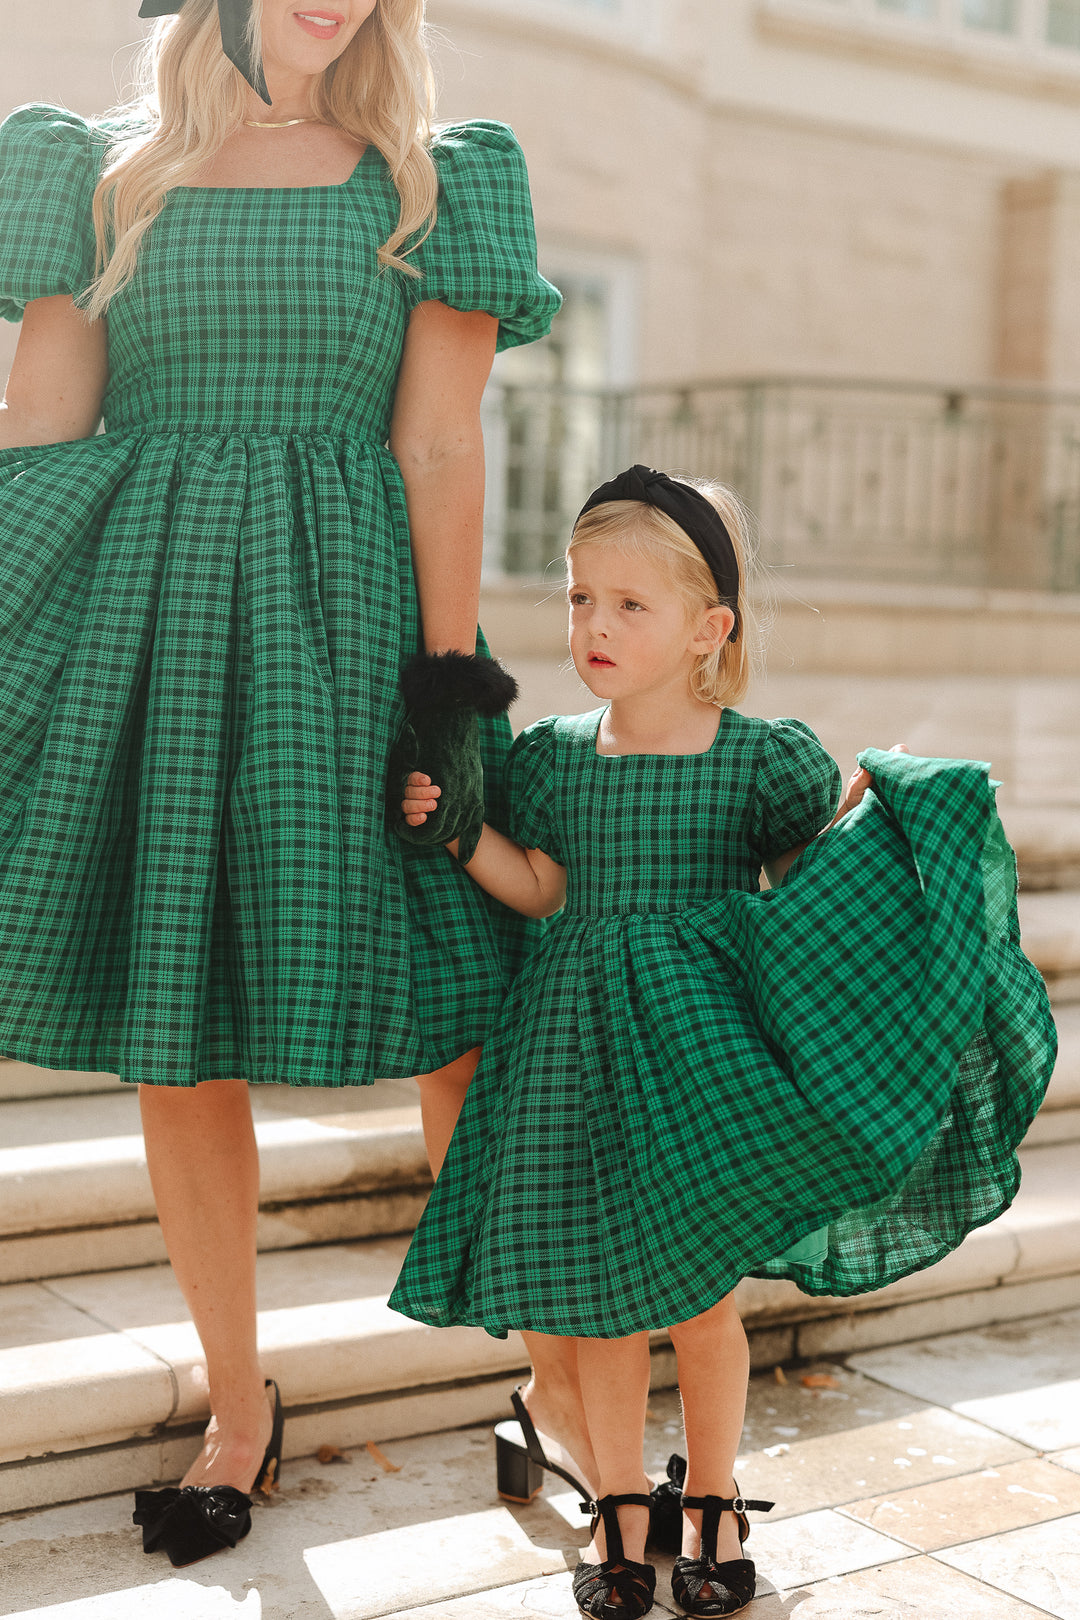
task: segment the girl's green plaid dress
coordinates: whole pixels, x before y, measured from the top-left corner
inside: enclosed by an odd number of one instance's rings
[[[370,146],[345,184],[295,189],[173,189],[143,243],[136,277],[110,307],[106,433],[91,439],[0,454],[0,1052],[52,1067],[112,1071],[131,1081],[189,1085],[213,1076],[330,1086],[431,1070],[482,1040],[535,929],[486,899],[441,851],[410,853],[385,830],[383,769],[399,716],[398,667],[420,642],[403,484],[386,442],[406,323],[422,298],[497,315],[503,348],[544,334],[559,296],[537,273],[528,183],[520,150],[506,126],[473,122],[444,129],[433,148],[440,179],[439,222],[414,259],[422,279],[378,270],[375,254],[397,221],[398,199],[383,158]],[[0,129],[0,314],[17,320],[28,299],[81,292],[94,276],[93,190],[114,125],[90,125],[69,112],[34,105],[15,112]],[[505,722],[485,725],[487,762],[495,787],[511,735]]]
[[[745,1275],[792,1277],[810,1294],[862,1293],[935,1262],[1010,1203],[1020,1178],[1015,1151],[1042,1097],[1054,1062],[1055,1036],[1042,980],[1018,947],[1015,870],[983,765],[866,752],[877,791],[802,855],[778,890],[759,893],[758,872],[766,858],[811,838],[831,818],[839,776],[815,736],[796,720],[764,722],[725,711],[712,749],[693,756],[597,756],[598,714],[542,721],[517,739],[508,775],[511,835],[567,865],[568,903],[515,983],[484,1057],[390,1304],[419,1320],[608,1338],[686,1320],[713,1304]],[[829,1228],[820,1259],[790,1248],[819,1227]]]

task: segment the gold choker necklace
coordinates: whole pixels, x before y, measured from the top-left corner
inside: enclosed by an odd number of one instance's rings
[[[269,122],[250,120],[244,120],[246,127],[267,128],[279,128],[290,127],[309,122],[315,122],[320,121],[310,117],[299,117],[276,122]]]

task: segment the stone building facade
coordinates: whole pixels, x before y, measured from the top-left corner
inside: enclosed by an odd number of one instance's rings
[[[531,162],[543,263],[569,294],[560,339],[548,354],[519,358],[527,373],[585,383],[680,380],[688,377],[811,374],[966,383],[1016,378],[1080,390],[1080,300],[1071,294],[1080,260],[1080,4],[1075,0],[429,0],[443,85],[443,117],[501,117],[516,127]],[[0,65],[0,109],[45,98],[91,113],[123,96],[139,24],[135,0],[5,0],[5,52]]]

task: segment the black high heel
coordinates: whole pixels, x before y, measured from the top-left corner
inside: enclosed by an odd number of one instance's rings
[[[155,1491],[136,1491],[133,1523],[143,1528],[143,1552],[165,1551],[174,1567],[185,1567],[224,1549],[231,1549],[250,1532],[252,1496],[230,1486],[189,1486]],[[251,1492],[269,1495],[276,1489],[283,1442],[283,1411],[279,1388],[273,1380],[266,1380],[265,1388],[274,1390],[274,1411],[271,1437]]]
[[[717,1537],[721,1513],[731,1511],[736,1514],[740,1546],[746,1541],[750,1528],[744,1510],[770,1511],[774,1502],[740,1497],[726,1498],[708,1495],[703,1497],[683,1496],[683,1508],[702,1508],[701,1555],[696,1558],[677,1556],[671,1580],[672,1592],[677,1603],[695,1620],[711,1620],[740,1612],[754,1599],[756,1587],[756,1570],[753,1561],[743,1558],[716,1563]],[[700,1594],[707,1585],[713,1594],[706,1598]]]
[[[543,1470],[550,1471],[569,1483],[581,1496],[581,1511],[588,1512],[591,1508],[591,1491],[568,1470],[548,1459],[523,1400],[520,1385],[512,1392],[511,1401],[516,1420],[507,1420],[495,1425],[497,1488],[499,1496],[514,1503],[528,1504],[541,1490]]]
[[[606,1496],[591,1504],[592,1518],[591,1533],[595,1534],[598,1523],[602,1518],[605,1530],[607,1558],[600,1564],[579,1563],[574,1572],[572,1586],[574,1598],[581,1612],[595,1620],[640,1620],[653,1606],[657,1573],[651,1564],[634,1562],[625,1557],[617,1510],[619,1505],[636,1505],[651,1509],[651,1498],[643,1493]]]

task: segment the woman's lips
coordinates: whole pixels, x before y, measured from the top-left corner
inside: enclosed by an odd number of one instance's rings
[[[300,27],[312,36],[324,39],[333,38],[343,24],[345,19],[341,14],[318,10],[312,10],[294,14],[295,19]]]

